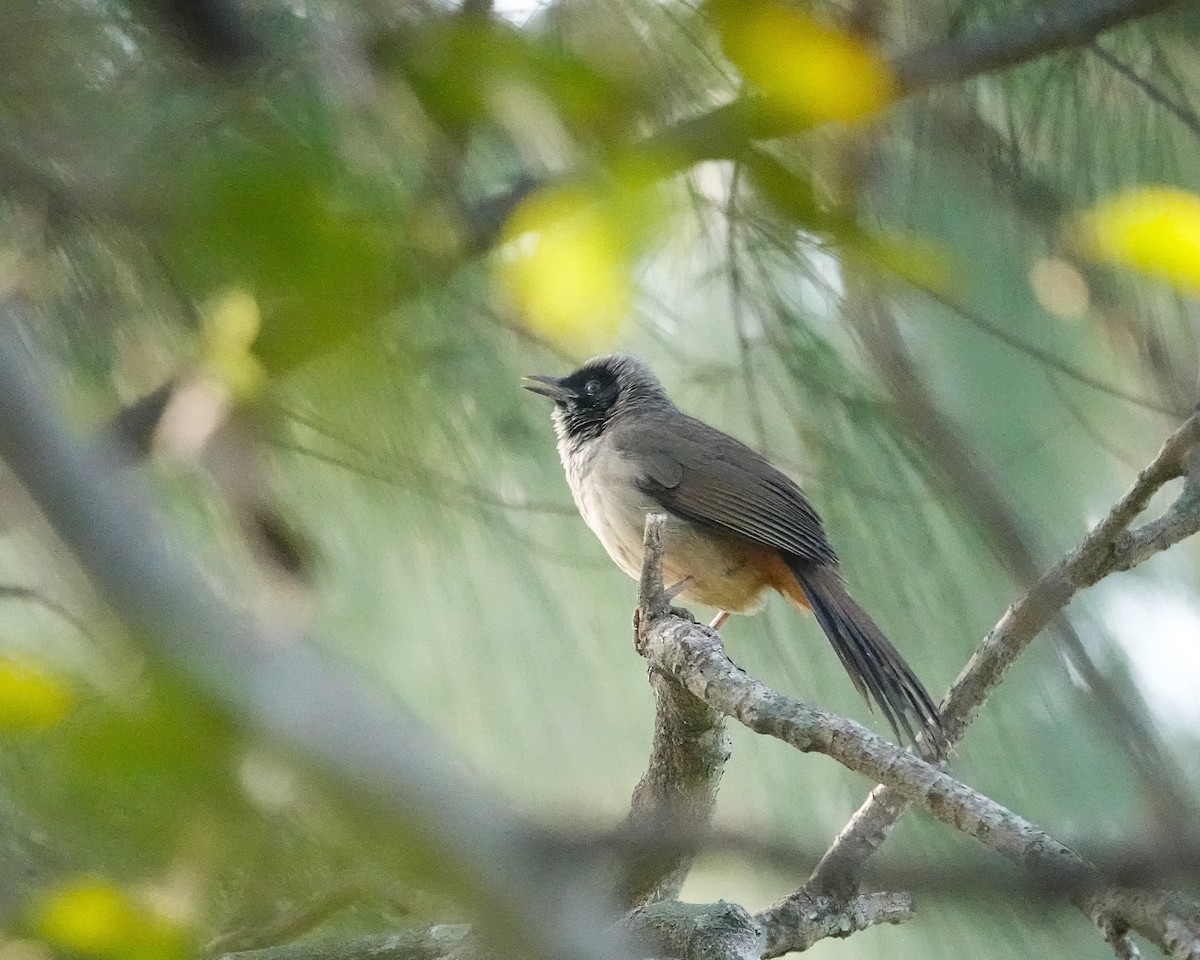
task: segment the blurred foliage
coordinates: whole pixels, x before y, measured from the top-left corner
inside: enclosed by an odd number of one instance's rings
[[[1075,544],[1195,401],[1198,152],[1196,24],[1185,8],[1118,30],[1085,47],[901,101],[888,56],[1037,11],[1011,0],[886,6],[659,0],[557,0],[531,8],[411,0],[245,2],[235,23],[179,17],[179,5],[113,0],[15,0],[0,20],[0,292],[27,308],[13,336],[53,361],[54,391],[80,431],[104,432],[118,413],[169,382],[147,465],[162,513],[221,592],[256,616],[306,626],[387,703],[419,715],[472,770],[531,816],[585,827],[617,822],[645,762],[653,723],[650,691],[628,635],[634,586],[611,565],[570,505],[542,401],[517,389],[520,373],[561,373],[592,351],[618,347],[647,357],[681,407],[742,437],[795,475],[824,517],[853,587],[936,693],[944,690],[1019,588],[1010,544],[936,439],[954,434],[1041,567]],[[34,593],[4,597],[0,635],[0,910],[13,943],[102,958],[169,958],[223,935],[252,947],[316,904],[324,933],[390,929],[463,911],[437,862],[410,859],[278,755],[151,670],[5,475],[0,581]],[[1070,842],[1135,838],[1165,827],[1127,759],[1125,738],[1045,637],[1018,662],[954,759],[964,779]],[[1189,543],[1077,601],[1072,617],[1098,667],[1160,735],[1194,790],[1200,782],[1200,713],[1169,679],[1195,666],[1197,548]],[[869,787],[839,768],[737,730],[717,814],[721,823],[820,853]],[[1080,916],[967,894],[925,908],[912,923],[817,946],[819,956],[1094,956],[1102,944]],[[782,690],[870,721],[816,627],[776,603],[724,628],[735,661]],[[684,895],[764,905],[802,878],[714,861],[697,872]],[[913,816],[886,848],[891,863],[929,866],[953,857],[996,866],[976,845]],[[1166,595],[1184,614],[1172,635],[1127,615]],[[753,110],[708,113],[743,94]],[[750,142],[764,115],[778,137]]]
[[[1097,260],[1133,269],[1162,279],[1191,294],[1200,287],[1200,196],[1180,189],[1151,187],[1126,192],[1105,200],[1082,218],[1078,228],[1082,248]]]

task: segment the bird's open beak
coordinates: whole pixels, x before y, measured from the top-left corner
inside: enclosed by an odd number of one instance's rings
[[[550,376],[538,375],[531,375],[523,379],[522,386],[530,391],[549,398],[557,402],[563,402],[570,398],[571,392],[563,387],[561,380]]]

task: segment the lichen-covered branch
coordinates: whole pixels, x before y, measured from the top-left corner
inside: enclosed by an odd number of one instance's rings
[[[672,678],[651,670],[650,681],[656,700],[655,726],[648,769],[634,789],[628,826],[647,831],[659,827],[677,833],[698,836],[710,822],[725,761],[730,753],[724,717],[691,694]],[[678,850],[664,858],[653,858],[639,867],[622,885],[625,902],[633,906],[677,897],[693,860],[688,852]],[[646,567],[640,585],[639,604],[635,619],[635,634],[643,610],[653,610],[663,595],[660,563]]]
[[[632,911],[623,924],[636,940],[654,951],[654,956],[679,960],[759,960],[762,955],[762,933],[752,916],[740,905],[723,902],[712,904],[693,904],[670,900],[644,906]]]
[[[1191,960],[1200,957],[1200,919],[1193,907],[1166,894],[1136,893],[1107,889],[1097,871],[1062,843],[1011,811],[915,755],[894,746],[857,723],[784,696],[744,673],[727,658],[718,633],[669,612],[653,615],[654,607],[642,610],[639,625],[639,649],[652,666],[674,677],[713,709],[736,719],[753,731],[778,738],[803,752],[820,752],[876,782],[886,785],[901,801],[916,804],[935,819],[972,836],[1031,873],[1038,882],[1063,891],[1091,917],[1113,929],[1114,917],[1120,917],[1119,935],[1132,928],[1158,945],[1171,956]],[[663,519],[651,516],[646,525],[646,558],[659,557]]]
[[[656,826],[696,834],[701,833],[711,818],[724,765],[730,751],[723,718],[671,678],[652,672],[649,679],[656,698],[655,730],[648,769],[634,789],[629,820],[631,826],[641,828]],[[686,853],[644,865],[623,885],[625,902],[634,905],[677,897],[693,860]]]
[[[1083,541],[1078,548],[1043,575],[1023,596],[1011,605],[968,662],[942,704],[943,726],[949,743],[957,743],[985,701],[1023,650],[1066,606],[1076,593],[1115,571],[1125,570],[1200,529],[1200,476],[1195,453],[1200,433],[1200,420],[1194,415],[1172,434],[1151,463],[1138,476],[1132,487]],[[826,891],[854,889],[864,865],[908,806],[896,792],[881,786],[874,791],[835,840],[809,881],[809,888]],[[1132,532],[1127,529],[1163,485],[1181,476],[1187,476],[1183,492],[1162,517]]]
[[[854,933],[882,923],[896,924],[911,919],[914,905],[907,894],[898,892],[879,892],[845,898],[813,893],[789,897],[784,907],[755,917],[763,932],[763,957],[774,957],[786,952],[803,952],[822,939],[846,937]]]

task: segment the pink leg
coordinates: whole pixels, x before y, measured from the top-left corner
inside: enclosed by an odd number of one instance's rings
[[[723,624],[727,621],[730,615],[727,611],[721,611],[718,612],[709,625],[712,630],[719,630]]]

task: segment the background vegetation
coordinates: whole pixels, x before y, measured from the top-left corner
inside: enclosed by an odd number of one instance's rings
[[[824,517],[855,591],[939,695],[1021,588],[1078,542],[1195,405],[1198,357],[1194,292],[1200,284],[1198,25],[1192,4],[1125,4],[1128,23],[1039,49],[1012,44],[1054,30],[1040,3],[895,0],[891,4],[560,0],[536,7],[407,0],[218,3],[16,0],[0,12],[0,350],[37,358],[43,386],[81,438],[150,448],[136,469],[184,559],[230,604],[338,663],[399,716],[418,718],[439,755],[523,816],[576,830],[612,826],[645,765],[655,706],[628,630],[635,586],[614,568],[569,503],[543,401],[518,389],[521,373],[562,373],[592,353],[619,348],[648,358],[679,405],[762,449],[799,480]],[[231,720],[148,652],[144,634],[104,601],[10,475],[3,478],[0,550],[0,899],[7,955],[161,956],[382,930],[474,914],[469,886],[318,778],[280,742]],[[1039,638],[982,713],[952,764],[957,776],[1071,843],[1133,845],[1178,835],[1181,825],[1143,759],[1195,800],[1200,784],[1197,546],[1188,542],[1076,600],[1069,629]],[[716,822],[796,849],[797,870],[716,857],[702,861],[683,896],[759,907],[792,890],[866,794],[857,775],[736,729]],[[1097,934],[1069,908],[935,883],[912,922],[817,945],[819,956],[1097,956]],[[777,689],[874,725],[815,626],[774,602],[760,618],[735,618],[723,631],[732,658]],[[915,875],[962,863],[1005,874],[988,853],[942,827],[908,816],[882,859]],[[1085,18],[1098,5],[1078,2],[1057,15]],[[1016,54],[987,61],[989,37]]]

